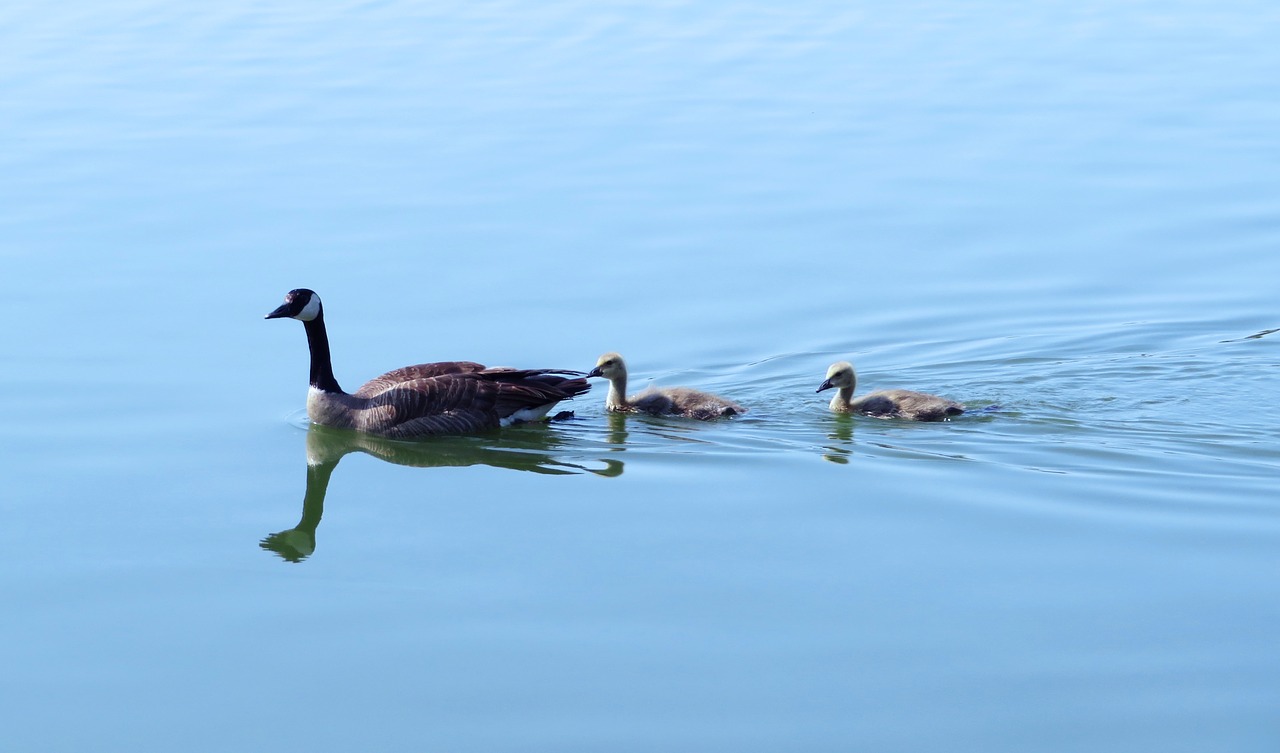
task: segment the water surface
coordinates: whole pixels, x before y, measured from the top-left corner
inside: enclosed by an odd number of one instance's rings
[[[4,739],[16,751],[252,750],[283,741],[313,750],[1195,750],[1272,751],[1280,740],[1277,464],[1280,195],[1278,12],[1265,3],[831,4],[592,4],[232,3],[205,10],[144,0],[0,10],[0,315],[9,325],[0,363],[4,482],[0,511]],[[605,414],[600,385],[561,423],[416,444],[389,443],[306,426],[304,337],[295,322],[261,321],[290,287],[324,295],[338,378],[347,388],[404,363],[451,359],[587,370],[606,349],[626,354],[635,386],[684,384],[726,393],[751,411],[715,424]],[[814,391],[832,360],[855,362],[862,389],[904,387],[946,394],[975,409],[951,422],[925,425],[832,415]]]

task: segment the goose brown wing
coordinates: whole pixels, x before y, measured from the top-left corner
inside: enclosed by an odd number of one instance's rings
[[[498,418],[507,418],[523,409],[535,409],[583,394],[591,388],[581,372],[558,370],[527,370],[504,368],[494,368],[478,372],[474,376],[493,386],[497,391],[495,409]]]
[[[394,437],[407,437],[475,432],[499,426],[498,415],[495,410],[498,394],[497,386],[471,375],[454,373],[401,382],[372,397],[369,411],[378,413],[385,424],[379,433]]]
[[[455,411],[439,415],[419,417],[396,425],[381,434],[386,437],[404,439],[433,436],[447,435],[470,434],[496,428],[499,424],[480,412],[474,411]]]
[[[354,394],[360,397],[374,397],[392,388],[407,382],[441,376],[479,372],[486,369],[482,364],[464,361],[447,361],[414,365],[396,369],[376,377],[360,387]]]
[[[404,438],[446,434],[471,433],[499,427],[502,419],[510,417],[519,410],[542,407],[581,394],[590,388],[585,379],[565,375],[577,373],[542,370],[486,369],[477,371],[451,373],[399,382],[370,397],[366,414],[379,424],[376,433],[395,438]]]

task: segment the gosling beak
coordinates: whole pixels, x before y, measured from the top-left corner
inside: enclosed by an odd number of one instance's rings
[[[820,392],[833,387],[833,385],[830,379],[827,379],[822,382],[815,392]]]
[[[290,318],[289,308],[290,304],[286,303],[278,307],[263,318],[265,319],[286,318]]]
[[[603,377],[600,367],[594,368],[586,374],[586,378],[599,377]]]

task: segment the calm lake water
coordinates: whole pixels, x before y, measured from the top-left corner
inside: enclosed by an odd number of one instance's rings
[[[0,739],[13,751],[464,751],[1273,751],[1280,747],[1280,252],[1280,10],[1266,2],[832,3],[220,3],[216,8],[138,0],[7,3],[0,16],[0,314],[7,325],[0,367],[3,490],[0,494]],[[306,343],[298,323],[261,320],[291,287],[324,295],[338,379],[350,389],[393,366],[442,359],[587,370],[606,349],[627,355],[635,384],[691,385],[725,393],[751,408],[747,416],[710,424],[604,414],[601,383],[561,423],[415,443],[389,443],[306,426]],[[946,394],[975,409],[947,424],[918,424],[831,415],[815,390],[832,360],[855,362],[862,389],[905,387]]]

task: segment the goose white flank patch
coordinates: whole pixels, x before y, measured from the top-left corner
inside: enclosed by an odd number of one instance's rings
[[[310,351],[310,385],[306,408],[311,421],[319,425],[350,429],[395,438],[479,432],[518,422],[541,420],[559,402],[588,392],[589,384],[580,372],[544,369],[489,368],[471,361],[451,361],[407,366],[380,375],[350,394],[343,391],[334,377],[322,303],[318,295],[307,288],[289,291],[283,304],[267,315],[266,319],[293,318],[303,322]]]
[[[652,415],[679,416],[705,420],[745,413],[746,409],[734,402],[712,394],[684,387],[664,388],[651,387],[640,393],[627,397],[626,392],[628,375],[626,365],[619,354],[611,352],[600,356],[594,369],[588,373],[587,377],[601,377],[609,380],[610,387],[606,400],[606,407],[608,411],[645,413]]]
[[[963,413],[965,408],[962,404],[934,395],[907,390],[896,389],[873,392],[858,398],[852,398],[856,382],[856,375],[852,364],[845,360],[831,365],[817,392],[835,387],[838,391],[830,403],[830,409],[835,412],[858,413],[881,418],[898,418],[921,421],[943,420]]]

